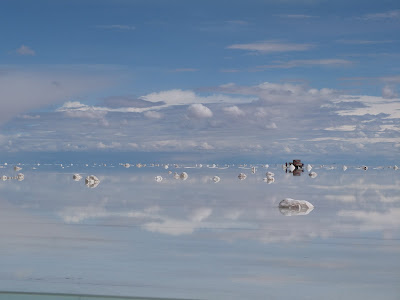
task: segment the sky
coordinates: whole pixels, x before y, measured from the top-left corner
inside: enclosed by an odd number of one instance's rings
[[[394,161],[400,155],[400,40],[400,4],[396,1],[258,0],[242,1],[169,1],[101,0],[95,1],[5,0],[0,2],[0,149],[3,153],[50,152],[150,152],[225,153],[301,156],[322,157],[381,157]]]

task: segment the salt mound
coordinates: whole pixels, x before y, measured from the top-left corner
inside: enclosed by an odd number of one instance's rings
[[[79,174],[74,174],[73,176],[73,180],[76,181],[80,181],[82,178],[83,177]]]

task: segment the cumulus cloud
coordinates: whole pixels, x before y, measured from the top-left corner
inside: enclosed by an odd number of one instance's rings
[[[236,117],[244,116],[245,114],[246,113],[237,106],[229,106],[231,107],[227,107],[223,108],[224,113],[226,113],[228,115]]]
[[[144,113],[144,116],[150,119],[161,119],[163,116],[163,114],[159,112],[155,111],[148,111]]]
[[[382,90],[382,97],[388,99],[397,98],[398,96],[398,95],[394,87],[393,86],[385,85]]]
[[[262,42],[251,43],[245,44],[234,44],[227,47],[229,49],[233,49],[246,50],[254,52],[264,53],[283,52],[300,51],[304,51],[312,49],[315,46],[311,44],[301,44],[289,43],[274,41],[264,41]]]
[[[201,104],[193,104],[189,106],[187,110],[187,113],[190,118],[195,118],[199,119],[206,118],[211,118],[213,115],[212,111],[207,107]]]
[[[17,54],[24,56],[35,56],[36,54],[34,50],[29,47],[25,45],[21,45],[18,49],[15,50]]]

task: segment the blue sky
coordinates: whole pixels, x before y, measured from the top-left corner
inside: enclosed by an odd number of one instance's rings
[[[0,30],[2,41],[0,48],[0,150],[7,152],[48,151],[190,151],[255,153],[322,156],[330,154],[396,157],[400,149],[400,101],[398,96],[400,81],[400,42],[398,36],[400,28],[400,4],[396,1],[330,1],[316,0],[294,1],[68,1],[6,1],[0,2]]]

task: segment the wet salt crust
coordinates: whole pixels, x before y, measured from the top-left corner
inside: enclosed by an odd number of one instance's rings
[[[0,181],[0,239],[1,291],[116,295],[169,298],[202,299],[328,299],[370,299],[398,299],[399,291],[400,255],[400,172],[393,166],[350,166],[344,171],[343,165],[312,165],[312,171],[319,174],[313,179],[307,167],[300,173],[285,172],[280,165],[220,165],[216,164],[190,165],[170,163],[167,170],[163,164],[145,164],[136,162],[109,164],[99,163],[95,164],[19,165],[24,171],[24,181],[12,180]],[[2,165],[0,176],[14,177],[18,174],[11,165]],[[288,198],[292,201],[303,200],[313,206],[281,205],[281,201]],[[88,180],[90,188],[85,185],[86,180],[78,180],[74,174]],[[238,177],[239,173],[247,174],[244,181]]]

